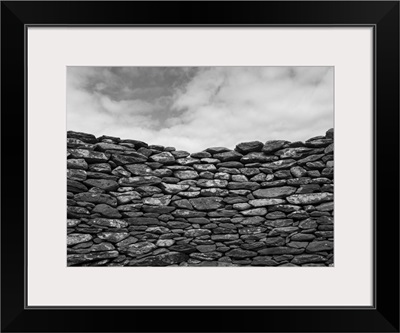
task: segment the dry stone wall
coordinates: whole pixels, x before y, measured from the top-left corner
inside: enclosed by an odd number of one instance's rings
[[[67,132],[67,266],[329,266],[333,266],[333,220],[334,132],[331,128],[325,135],[312,138],[304,142],[289,142],[282,139],[264,142],[255,141],[240,143],[233,150],[223,147],[214,147],[192,154],[175,148],[149,144],[136,140],[122,140],[116,137],[102,136],[97,138],[93,135],[71,131]]]

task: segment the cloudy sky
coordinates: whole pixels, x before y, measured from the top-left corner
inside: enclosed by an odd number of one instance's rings
[[[325,131],[333,126],[333,67],[67,67],[67,129],[100,135],[108,135],[128,139],[142,140],[150,144],[158,144],[192,152],[196,152],[212,146],[223,146],[233,149],[237,143],[256,140],[263,142],[274,139],[282,139],[292,141],[303,141],[313,136],[324,135]]]

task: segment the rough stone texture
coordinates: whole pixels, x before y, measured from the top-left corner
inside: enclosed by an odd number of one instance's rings
[[[282,140],[241,142],[232,149],[221,147],[212,147],[193,153],[159,145],[150,145],[138,140],[124,140],[109,136],[96,137],[90,134],[68,131],[67,139],[67,266],[247,266],[300,267],[333,266],[334,234],[334,144],[333,129],[329,129],[324,136],[315,137],[303,142],[290,142]]]

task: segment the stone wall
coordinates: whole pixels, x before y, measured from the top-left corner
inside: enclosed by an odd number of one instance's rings
[[[67,265],[72,266],[333,266],[333,129],[329,129],[324,136],[315,137],[303,142],[292,142],[277,140],[264,143],[257,141],[241,143],[232,150],[221,147],[209,148],[197,153],[191,153],[157,145],[152,145],[136,140],[127,140],[106,136],[96,137],[90,134],[68,131],[67,139]]]

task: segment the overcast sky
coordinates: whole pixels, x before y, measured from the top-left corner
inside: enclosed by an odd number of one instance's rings
[[[158,144],[192,152],[196,152],[212,146],[223,146],[233,149],[237,143],[256,140],[264,142],[268,140],[279,139],[294,141],[303,141],[313,136],[324,135],[326,130],[333,127],[333,67],[67,67],[67,129],[90,133],[97,136],[108,135],[128,139],[142,140],[150,144]]]

